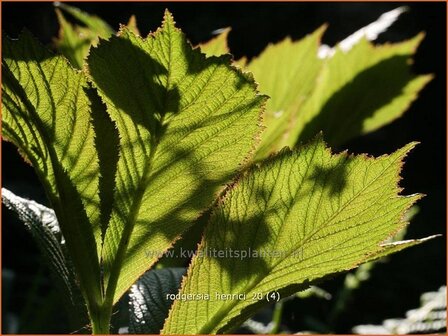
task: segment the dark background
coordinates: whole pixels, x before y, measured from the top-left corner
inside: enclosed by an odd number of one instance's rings
[[[413,68],[419,74],[432,73],[436,76],[426,87],[404,117],[369,135],[355,139],[338,150],[348,149],[354,153],[365,152],[378,155],[391,152],[411,141],[416,140],[422,143],[407,157],[401,183],[406,194],[419,192],[428,195],[418,203],[420,211],[409,227],[406,238],[417,238],[441,232],[443,237],[392,256],[387,263],[381,263],[375,266],[370,280],[354,293],[344,312],[331,326],[331,332],[350,333],[352,326],[359,324],[378,324],[387,318],[404,316],[405,311],[417,307],[421,293],[437,289],[446,283],[446,105],[446,3],[440,3],[178,3],[128,3],[72,3],[77,7],[100,16],[116,29],[119,23],[126,23],[132,14],[136,14],[141,34],[145,35],[159,26],[165,8],[169,8],[177,23],[193,44],[208,40],[213,30],[229,26],[233,28],[229,38],[230,49],[237,58],[244,56],[252,57],[261,52],[268,43],[279,41],[288,35],[297,40],[325,23],[330,23],[322,42],[331,45],[378,18],[384,12],[406,4],[410,9],[378,41],[400,41],[414,36],[421,31],[426,31],[426,37],[417,51]],[[22,323],[20,332],[73,332],[66,329],[64,313],[37,248],[25,228],[9,211],[2,209],[3,316],[5,329],[13,314]],[[8,3],[2,2],[2,31],[15,38],[24,26],[43,42],[50,45],[58,29],[52,3]],[[2,163],[3,185],[19,195],[47,204],[42,190],[31,167],[26,165],[11,144],[2,142],[3,158]],[[332,303],[315,299],[301,301],[297,299],[287,302],[283,322],[291,331],[310,330],[310,320],[325,321]],[[340,287],[344,277],[340,276],[331,281],[324,283],[322,287],[334,294]]]

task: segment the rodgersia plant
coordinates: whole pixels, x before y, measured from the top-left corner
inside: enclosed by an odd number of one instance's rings
[[[57,10],[61,31],[55,47],[63,55],[51,53],[26,31],[16,40],[3,40],[2,76],[3,80],[2,105],[3,138],[15,144],[26,161],[34,167],[54,209],[44,208],[4,190],[3,201],[18,212],[34,234],[67,293],[70,310],[89,317],[93,333],[109,333],[113,307],[138,279],[138,285],[131,290],[131,331],[185,334],[224,333],[236,328],[264,304],[292,294],[329,275],[341,272],[419,243],[427,239],[387,242],[406,225],[404,214],[422,195],[402,195],[398,182],[403,159],[416,143],[407,144],[390,155],[375,157],[332,153],[329,146],[339,146],[349,139],[375,130],[400,116],[432,76],[411,74],[409,61],[423,35],[401,43],[375,46],[363,37],[348,50],[336,49],[326,53],[319,52],[323,27],[299,41],[285,40],[269,47],[251,62],[231,59],[226,43],[227,31],[200,47],[192,47],[167,10],[161,27],[146,38],[139,37],[134,19],[116,34],[103,21],[65,5],[59,6],[86,26],[74,26]],[[182,237],[195,225],[201,239],[185,275],[182,269],[166,268],[150,272],[164,251],[187,243]],[[230,299],[218,298],[217,294],[227,295]],[[179,294],[170,299],[165,294]]]

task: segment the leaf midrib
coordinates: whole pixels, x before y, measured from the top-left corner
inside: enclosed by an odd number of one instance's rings
[[[145,192],[150,181],[151,173],[154,161],[155,154],[160,143],[161,137],[154,134],[151,140],[150,154],[146,165],[145,166],[132,204],[130,210],[129,220],[124,224],[122,236],[114,259],[107,285],[106,296],[103,303],[107,306],[114,304],[114,298],[121,270],[126,254],[128,246],[130,242],[130,238],[139,214]],[[168,34],[169,41],[168,62],[168,68],[165,101],[164,99],[163,113],[160,118],[160,125],[163,125],[166,114],[168,100],[167,99],[171,76],[172,55],[172,49],[171,34]]]
[[[239,304],[239,301],[229,301],[230,303],[226,305],[224,304],[208,321],[198,332],[200,334],[208,334],[212,332],[214,328],[218,326],[221,321],[225,320],[225,316],[236,306]],[[382,175],[396,160],[394,160],[384,167],[378,175],[374,178],[348,201],[340,208],[341,210],[335,214],[332,215],[327,221],[331,221],[336,215],[352,202],[367,188],[373,183],[377,181]],[[281,260],[270,267],[252,281],[252,283],[244,288],[244,293],[250,293],[266,276],[268,274],[284,260]],[[324,226],[322,225],[310,236],[306,240],[310,238]],[[290,255],[296,250],[294,250],[288,255]],[[219,321],[219,324],[214,322]],[[221,328],[225,326],[224,324]]]

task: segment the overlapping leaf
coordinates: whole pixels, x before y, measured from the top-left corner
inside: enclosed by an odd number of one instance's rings
[[[362,263],[387,254],[398,248],[398,244],[383,246],[383,242],[406,224],[403,220],[404,213],[421,195],[400,196],[397,184],[403,157],[415,144],[410,144],[390,155],[377,158],[362,156],[349,156],[344,153],[335,155],[326,148],[322,140],[318,139],[297,151],[286,150],[264,162],[261,167],[252,169],[238,181],[214,210],[202,242],[182,285],[181,294],[210,293],[210,300],[180,300],[175,302],[162,332],[172,334],[199,334],[227,332],[250,316],[258,306],[266,303],[265,298],[268,293],[279,291],[281,295],[289,295],[307,286],[313,281],[328,275],[353,268]],[[216,299],[215,294],[246,294],[246,299]],[[263,296],[263,301],[253,300],[259,294]],[[416,244],[421,241],[409,241],[402,245]]]
[[[266,128],[262,135],[261,142],[257,150],[256,158],[261,159],[281,149],[285,146],[293,147],[296,139],[290,134],[298,127],[300,110],[315,85],[322,62],[317,56],[320,40],[325,28],[320,28],[310,35],[299,41],[293,42],[289,37],[279,43],[267,47],[260,55],[248,64],[247,69],[253,73],[256,80],[260,86],[260,91],[270,96],[266,109],[264,120]]]
[[[186,270],[185,268],[165,268],[148,271],[131,287],[129,297],[130,298],[129,305],[130,311],[129,324],[129,333],[152,334],[159,334],[173,301],[168,295],[172,295],[178,292],[182,278]]]
[[[230,52],[227,42],[228,36],[231,30],[230,28],[226,28],[221,30],[219,34],[210,40],[205,43],[201,44],[200,45],[201,51],[205,53],[208,56],[219,56]]]
[[[252,76],[232,67],[230,55],[205,57],[198,48],[193,50],[167,11],[162,27],[145,39],[139,38],[134,20],[116,36],[102,20],[65,5],[59,5],[87,27],[72,26],[58,11],[61,28],[58,46],[75,67],[82,67],[91,45],[97,45],[98,36],[111,39],[90,50],[86,69],[102,100],[80,72],[73,70],[63,58],[50,54],[26,33],[16,43],[8,40],[3,44],[3,136],[14,143],[35,168],[46,189],[64,234],[96,331],[107,332],[112,305],[212,204],[229,180],[251,156],[260,133],[260,113],[265,97],[258,94]],[[175,302],[164,328],[167,333],[207,333],[226,332],[249,316],[264,302],[252,299],[279,289],[284,296],[305,287],[312,281],[419,243],[426,239],[384,244],[385,240],[405,224],[403,213],[420,195],[399,196],[398,175],[403,157],[413,144],[407,146],[393,154],[375,159],[362,156],[332,155],[319,138],[297,152],[284,151],[243,175],[215,208],[198,252],[183,283],[182,294],[210,294],[211,300]],[[323,61],[316,56],[323,29],[319,30],[296,43],[288,39],[269,47],[246,67],[254,73],[262,91],[273,97],[267,105],[266,128],[255,158],[262,159],[282,148],[309,139],[321,130],[332,145],[338,145],[355,136],[375,130],[400,116],[431,77],[411,75],[409,61],[422,36],[399,44],[375,47],[363,39],[346,53],[341,51]],[[227,53],[227,30],[201,48],[209,56]],[[216,294],[246,294],[245,300],[216,300]],[[208,257],[208,251],[238,251],[235,257]],[[60,259],[51,239],[48,250]],[[161,312],[158,316],[157,330],[164,316]],[[250,251],[263,252],[255,258]]]
[[[94,15],[87,13],[83,11],[78,8],[71,6],[65,3],[55,2],[55,7],[60,9],[64,11],[69,14],[93,32],[95,32],[99,37],[106,38],[110,36],[114,32],[110,26],[102,19]]]
[[[230,49],[228,45],[228,36],[232,28],[228,27],[228,28],[219,29],[217,35],[208,41],[203,43],[199,44],[200,49],[208,56],[218,56],[226,54],[230,54]],[[241,58],[233,61],[233,65],[234,65],[240,68],[244,68],[247,64],[247,60],[246,56]]]
[[[423,37],[421,34],[412,39],[401,43],[374,46],[364,38],[346,53],[338,49],[334,55],[326,60],[319,76],[319,80],[312,94],[297,115],[298,120],[297,126],[290,135],[299,142],[307,141],[313,137],[320,131],[324,132],[326,141],[333,146],[337,146],[356,136],[373,131],[389,123],[402,115],[416,97],[418,93],[432,77],[431,75],[412,75],[410,64],[411,58]]]
[[[97,44],[99,38],[108,38],[114,33],[113,29],[105,22],[101,19],[95,16],[91,15],[76,8],[63,3],[57,3],[56,12],[60,27],[59,30],[59,36],[55,41],[56,46],[61,53],[68,58],[73,67],[82,68],[84,60],[88,53],[91,46]],[[65,17],[62,11],[68,13],[84,25],[82,26],[70,23]]]
[[[364,38],[359,41],[354,39],[364,32],[359,31],[342,42],[345,48],[343,52],[338,45],[336,51],[323,60],[318,57],[318,52],[323,29],[319,29],[312,34],[298,41],[292,41],[288,38],[279,43],[268,46],[260,55],[249,63],[246,68],[253,73],[260,86],[260,91],[270,96],[266,109],[265,118],[266,131],[262,134],[262,140],[256,154],[256,159],[262,159],[286,146],[292,146],[311,139],[320,131],[324,132],[325,138],[331,145],[337,146],[354,137],[374,131],[400,117],[432,77],[431,75],[416,75],[412,73],[411,59],[423,37],[422,33],[411,40],[400,43],[375,46]],[[201,46],[206,52],[228,53],[226,41],[228,32],[224,32]],[[377,28],[378,21],[362,29]],[[347,50],[348,42],[352,42],[351,49]],[[395,16],[404,10],[399,8]],[[376,30],[374,36],[379,35]]]
[[[62,234],[54,211],[34,201],[28,200],[17,196],[6,188],[2,188],[2,201],[8,209],[14,211],[25,225],[37,243],[38,248],[46,259],[50,268],[57,287],[60,291],[74,327],[78,327],[87,323],[87,314],[79,287],[76,283],[76,275],[73,269],[71,260],[65,247],[65,240]]]
[[[63,57],[52,55],[33,39],[29,33],[24,32],[16,42],[5,38],[3,45],[2,75],[3,79],[2,102],[2,123],[3,137],[16,145],[26,160],[32,164],[45,188],[58,219],[80,281],[83,293],[92,303],[101,301],[99,260],[97,252],[101,245],[99,179],[99,158],[94,143],[95,131],[90,119],[92,111],[86,91],[89,87],[83,75],[75,71]]]
[[[126,23],[126,27],[130,30],[136,35],[141,35],[137,24],[137,20],[135,15],[132,15],[129,19],[127,25]]]
[[[198,49],[193,50],[181,32],[175,28],[171,15],[166,13],[162,28],[146,39],[142,39],[126,29],[108,41],[102,41],[97,48],[92,49],[88,58],[89,73],[99,91],[120,134],[120,156],[117,167],[115,200],[110,224],[106,233],[102,258],[104,265],[105,284],[114,302],[157,260],[157,255],[169,248],[177,237],[193,224],[194,220],[211,204],[230,177],[253,149],[256,137],[259,132],[260,109],[265,98],[257,94],[253,80],[230,66],[230,57],[217,57],[205,58]],[[153,257],[148,257],[147,248],[156,252]],[[114,294],[115,282],[118,288]]]

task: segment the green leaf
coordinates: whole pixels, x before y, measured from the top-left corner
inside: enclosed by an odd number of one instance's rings
[[[228,36],[232,28],[228,27],[227,28],[219,29],[218,35],[205,43],[199,44],[200,49],[208,56],[220,56],[226,54],[230,54],[230,50],[228,44]],[[233,65],[239,68],[244,68],[248,62],[246,57],[239,58],[241,59],[231,61]]]
[[[82,66],[87,55],[91,45],[97,40],[97,35],[93,33],[87,28],[76,26],[68,22],[60,10],[56,9],[57,18],[60,26],[58,38],[55,41],[55,45],[59,52],[65,56],[73,66],[80,69]]]
[[[164,269],[152,270],[147,272],[131,287],[130,291],[129,312],[130,316],[129,321],[129,333],[134,334],[159,334],[166,318],[173,301],[168,295],[176,295],[179,290],[182,278],[186,270],[185,268],[166,268]]]
[[[115,32],[105,21],[98,17],[87,13],[75,7],[66,4],[61,2],[56,2],[55,7],[60,9],[69,14],[92,31],[102,38],[107,38]]]
[[[85,13],[74,7],[61,3],[56,3],[56,12],[58,20],[60,26],[58,38],[55,41],[56,48],[67,58],[74,67],[78,68],[82,68],[85,59],[88,54],[90,47],[97,44],[100,37],[105,39],[110,37],[114,32],[106,22],[95,16]],[[66,19],[61,10],[62,10],[71,15],[85,26],[81,26],[72,24]]]
[[[21,221],[25,224],[27,228],[35,240],[40,251],[47,261],[54,280],[63,300],[73,326],[78,327],[87,323],[87,314],[80,290],[76,282],[76,276],[73,269],[72,262],[65,248],[65,240],[62,234],[54,211],[34,201],[25,199],[17,196],[6,188],[2,188],[2,200],[6,207],[16,213]]]
[[[130,30],[136,35],[141,35],[139,29],[138,30],[137,20],[135,15],[132,15],[129,19],[127,25],[126,23],[126,27]]]
[[[297,137],[291,136],[295,129],[300,127],[299,122],[300,109],[309,96],[316,83],[322,61],[317,56],[321,38],[326,27],[322,27],[299,41],[292,41],[289,37],[279,43],[269,46],[256,58],[249,63],[247,69],[253,73],[261,92],[265,93],[271,97],[267,104],[264,116],[264,121],[266,128],[261,137],[261,142],[256,154],[256,159],[262,159],[286,146],[294,146]]]
[[[221,30],[219,34],[210,40],[205,43],[199,45],[201,51],[205,53],[208,57],[213,56],[220,56],[226,54],[230,52],[229,48],[227,44],[228,35],[232,28],[226,28]]]
[[[2,77],[3,81],[2,100],[2,124],[3,138],[14,143],[26,160],[32,164],[45,188],[48,197],[56,214],[76,271],[83,295],[94,305],[101,300],[99,259],[97,252],[101,247],[99,179],[99,160],[94,144],[94,135],[95,131],[90,119],[93,112],[86,91],[89,87],[83,75],[72,68],[62,56],[55,56],[42,47],[29,33],[24,32],[16,42],[4,37],[2,56]],[[89,306],[90,313],[94,313],[94,306]]]
[[[291,137],[297,140],[297,144],[307,141],[315,136],[318,132],[323,131],[326,140],[332,146],[339,146],[353,137],[371,132],[391,122],[401,116],[416,98],[418,93],[432,77],[431,75],[415,75],[411,73],[410,60],[416,49],[423,38],[423,33],[412,39],[401,43],[374,46],[364,38],[346,53],[338,49],[333,57],[326,59],[320,74],[318,83],[298,115],[297,128],[292,132]]]
[[[260,129],[259,125],[260,113],[265,97],[258,94],[252,78],[232,67],[228,56],[205,58],[198,49],[193,49],[179,30],[175,28],[173,19],[167,11],[162,27],[146,39],[142,39],[126,28],[108,41],[101,41],[97,48],[92,49],[87,61],[91,78],[97,88],[120,135],[120,149],[117,170],[115,196],[111,219],[105,238],[102,259],[104,263],[104,278],[108,298],[116,302],[125,291],[149,268],[156,262],[157,257],[148,257],[147,249],[160,253],[168,249],[181,234],[194,224],[195,220],[209,207],[223,189],[223,186],[248,158]]]
[[[182,284],[181,294],[210,293],[210,300],[179,300],[174,303],[162,333],[175,334],[200,334],[228,332],[253,314],[258,307],[266,303],[266,295],[276,291],[283,297],[290,295],[329,275],[351,269],[366,261],[397,250],[381,244],[406,224],[402,218],[405,212],[421,195],[400,196],[398,182],[403,158],[416,143],[410,144],[390,155],[373,158],[362,155],[332,154],[320,138],[296,151],[284,150],[274,157],[251,169],[238,180],[214,209],[202,241]],[[215,294],[246,294],[245,298],[224,300],[216,298]],[[258,294],[262,295],[262,300],[253,299]]]

